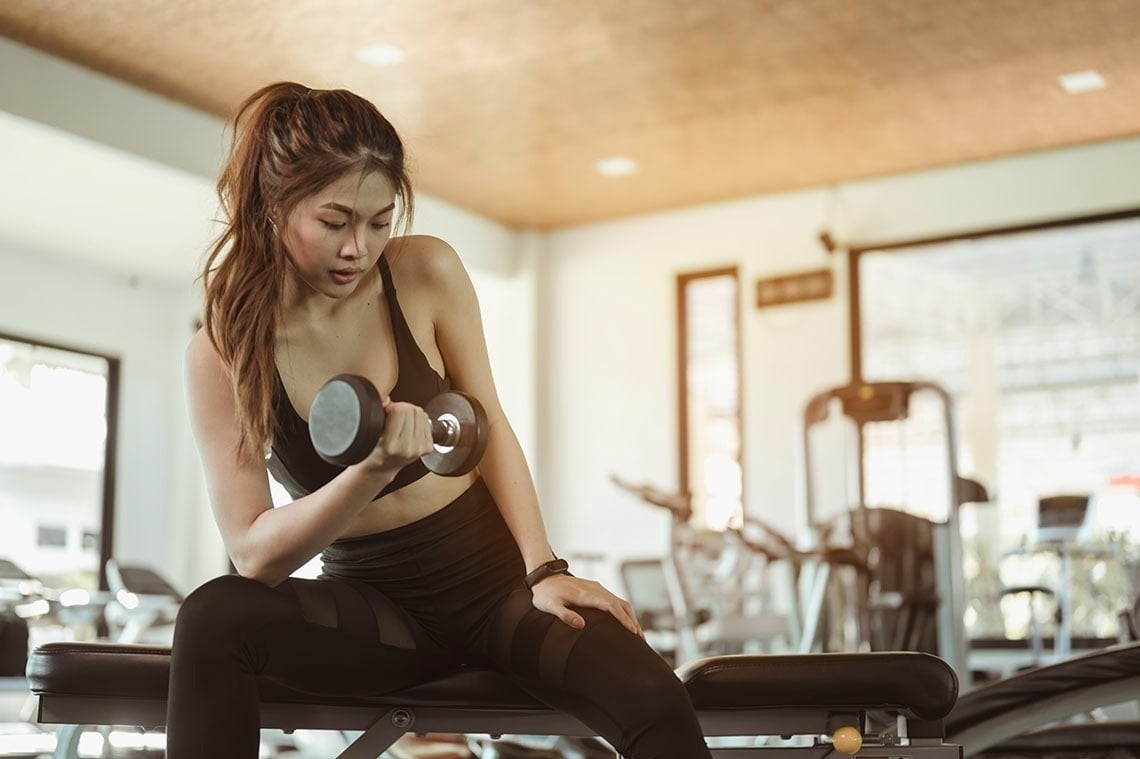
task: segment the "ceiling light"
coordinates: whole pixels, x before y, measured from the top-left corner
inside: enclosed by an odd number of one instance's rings
[[[358,49],[355,54],[356,60],[379,67],[401,63],[407,56],[406,52],[401,48],[385,43],[375,43]]]
[[[601,174],[608,177],[621,177],[630,175],[636,173],[639,167],[637,162],[630,158],[622,156],[614,156],[598,160],[595,164],[595,169]]]
[[[1060,75],[1058,80],[1062,88],[1070,94],[1076,94],[1103,89],[1107,86],[1105,80],[1096,70],[1087,70]]]

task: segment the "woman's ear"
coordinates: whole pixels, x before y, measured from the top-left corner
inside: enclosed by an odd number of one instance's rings
[[[280,207],[273,206],[275,207],[268,208],[266,212],[266,219],[274,235],[280,236],[280,229],[283,218]]]

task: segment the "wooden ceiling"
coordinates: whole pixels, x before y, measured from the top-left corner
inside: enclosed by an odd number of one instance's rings
[[[350,87],[374,101],[400,129],[411,150],[418,189],[512,226],[543,229],[766,193],[777,192],[1140,134],[1140,0],[385,0],[4,0],[0,5],[0,34],[223,117],[245,94],[268,82],[289,78],[316,87]],[[381,41],[404,49],[406,60],[381,69],[355,60],[357,49]],[[1070,96],[1060,88],[1058,75],[1096,69],[1109,84],[1105,90]],[[595,173],[597,159],[626,155],[641,164],[638,174],[614,179]]]

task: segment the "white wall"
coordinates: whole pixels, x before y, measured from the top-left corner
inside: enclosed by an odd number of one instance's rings
[[[539,404],[542,492],[554,541],[561,552],[602,551],[617,559],[660,552],[667,518],[618,489],[607,480],[610,473],[672,489],[678,485],[675,278],[678,273],[738,264],[742,280],[743,313],[746,511],[792,531],[802,502],[801,417],[804,402],[815,392],[850,380],[845,255],[828,256],[817,239],[825,226],[844,244],[884,243],[1140,206],[1140,140],[1124,140],[789,194],[762,197],[556,231],[545,237],[539,289]],[[827,266],[834,270],[837,293],[828,301],[757,310],[753,305],[756,278]],[[616,583],[612,564],[601,575]]]
[[[696,208],[552,233],[547,240],[541,279],[542,324],[540,360],[543,380],[540,403],[543,492],[553,537],[562,552],[599,551],[617,558],[659,554],[668,526],[667,517],[609,483],[610,473],[672,489],[678,482],[676,274],[730,265],[739,265],[743,298],[745,483],[749,512],[767,516],[793,502],[798,451],[787,440],[807,390],[846,379],[845,298],[757,314],[751,306],[752,282],[758,276],[833,264],[814,239],[823,207],[821,193],[807,192]]]
[[[190,462],[181,384],[181,352],[192,329],[191,291],[185,286],[140,278],[57,257],[44,250],[18,248],[8,243],[0,246],[0,331],[117,357],[121,360],[121,376],[114,546],[121,560],[168,567],[176,582],[188,578],[192,564],[197,573],[223,571],[225,563],[216,538],[195,527],[201,489],[188,473]]]

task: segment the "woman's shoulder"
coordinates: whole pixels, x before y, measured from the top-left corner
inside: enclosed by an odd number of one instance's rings
[[[188,343],[184,353],[184,362],[187,373],[192,377],[199,375],[202,371],[217,372],[223,368],[223,362],[218,351],[206,330],[203,326],[193,335]]]
[[[436,285],[447,282],[463,273],[463,265],[455,249],[448,243],[440,238],[429,235],[410,235],[392,239],[385,249],[384,255],[388,262],[394,277],[401,282],[409,282],[426,285]]]
[[[186,356],[187,360],[199,360],[212,356],[218,356],[217,351],[212,341],[209,336],[205,327],[199,327],[190,339],[186,347]]]

